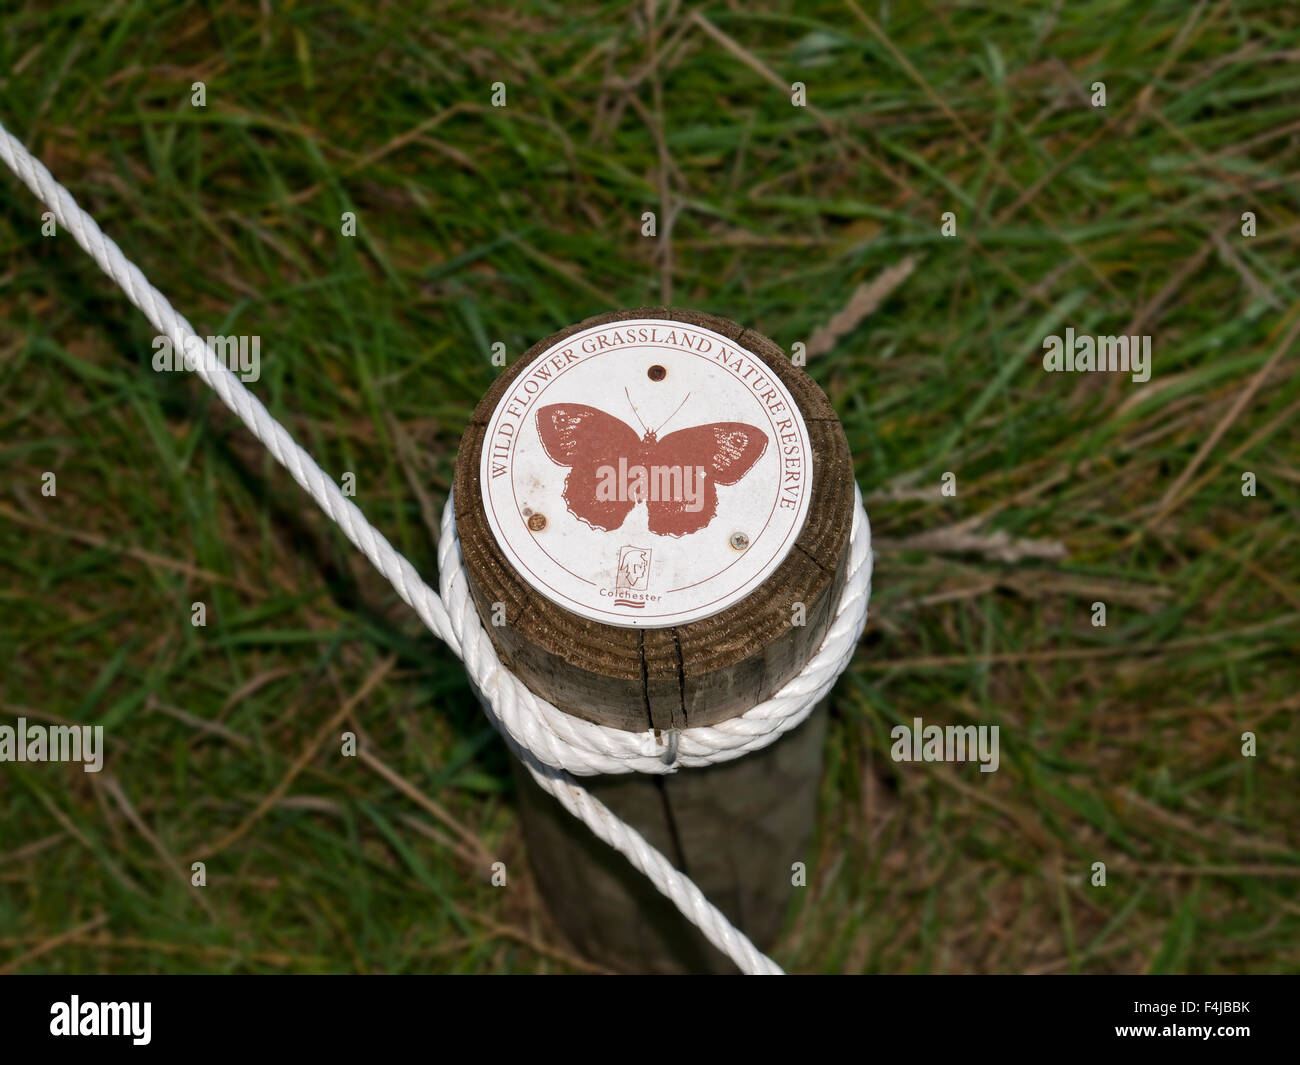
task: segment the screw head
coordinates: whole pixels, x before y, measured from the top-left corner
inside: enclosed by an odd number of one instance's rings
[[[528,519],[527,524],[529,529],[534,532],[541,532],[546,528],[547,520],[544,515],[537,513],[533,513]]]
[[[737,551],[745,551],[749,545],[749,538],[744,532],[737,532],[732,534],[729,539],[729,543],[732,548]]]

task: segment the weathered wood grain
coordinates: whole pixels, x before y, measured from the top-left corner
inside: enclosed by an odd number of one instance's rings
[[[801,726],[770,747],[730,763],[658,778],[635,775],[589,778],[582,783],[687,874],[716,906],[760,948],[766,950],[775,942],[795,896],[804,889],[792,885],[793,862],[811,863],[808,848],[813,826],[827,720],[824,702]],[[737,970],[627,860],[596,838],[543,791],[516,765],[521,817],[529,860],[552,918],[577,949],[591,960],[617,971],[637,973],[733,973]]]

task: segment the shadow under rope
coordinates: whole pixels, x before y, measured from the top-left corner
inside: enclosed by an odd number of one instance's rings
[[[505,795],[515,792],[509,754],[502,744],[490,742],[494,732],[483,716],[461,662],[444,643],[428,631],[387,582],[299,488],[290,475],[194,375],[187,372],[158,373],[152,368],[153,328],[84,254],[65,255],[66,243],[49,242],[48,253],[38,245],[32,254],[41,260],[41,277],[54,297],[59,317],[42,331],[49,332],[70,322],[104,336],[106,345],[141,378],[141,386],[154,392],[164,417],[204,433],[201,445],[206,459],[221,464],[216,480],[232,479],[265,514],[272,529],[291,552],[311,560],[338,609],[356,617],[367,638],[398,657],[399,666],[426,680],[438,709],[476,757],[482,770],[500,782]],[[403,544],[402,551],[431,584],[436,585],[436,546],[420,543],[417,551]],[[17,231],[32,225],[32,219],[7,198],[0,201],[0,209]],[[403,615],[419,627],[415,635],[398,627]]]

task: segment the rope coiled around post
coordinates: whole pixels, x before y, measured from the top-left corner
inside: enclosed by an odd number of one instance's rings
[[[531,751],[546,764],[576,776],[627,773],[667,774],[681,767],[701,767],[724,762],[761,749],[804,721],[846,667],[865,624],[872,568],[869,523],[856,485],[847,574],[831,625],[816,654],[779,691],[743,714],[711,726],[685,728],[677,733],[677,758],[665,760],[663,741],[655,731],[631,732],[604,726],[567,714],[536,694],[501,663],[472,600],[456,534],[451,498],[444,509],[439,554],[440,589],[466,668],[477,689],[487,697],[493,722],[519,746]]]
[[[760,951],[668,860],[575,781],[574,776],[629,772],[662,773],[727,761],[764,747],[804,720],[846,667],[865,624],[872,568],[869,523],[857,490],[847,575],[834,620],[819,650],[800,673],[771,697],[742,715],[716,725],[681,730],[676,738],[676,756],[666,761],[660,738],[652,731],[629,734],[570,716],[536,695],[502,665],[472,602],[455,529],[452,499],[444,507],[439,555],[440,597],[257,399],[56,179],[0,123],[0,158],[52,212],[55,218],[184,358],[187,364],[236,415],[433,632],[461,658],[490,720],[541,787],[643,873],[719,949],[748,974],[778,974],[782,971]]]

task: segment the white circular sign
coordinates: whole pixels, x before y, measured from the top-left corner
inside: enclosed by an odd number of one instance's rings
[[[710,329],[659,319],[635,319],[602,324],[570,336],[536,358],[502,395],[486,430],[481,463],[482,500],[491,529],[511,565],[535,591],[567,610],[597,622],[628,627],[656,627],[689,623],[719,612],[754,591],[784,560],[802,529],[811,497],[811,447],[805,423],[789,391],[757,356]]]

